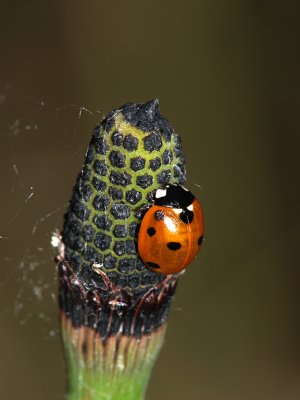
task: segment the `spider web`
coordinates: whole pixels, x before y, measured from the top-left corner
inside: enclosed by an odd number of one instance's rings
[[[55,252],[50,243],[52,234],[56,230],[61,228],[64,214],[76,176],[80,168],[92,127],[101,119],[102,111],[92,111],[83,106],[71,104],[53,106],[42,100],[35,99],[18,89],[6,84],[0,84],[0,135],[2,190],[0,234],[0,256],[1,260],[0,293],[2,304],[2,312],[13,314],[21,327],[34,319],[42,320],[47,337],[55,337],[57,333],[56,323],[57,315],[57,292],[56,269],[54,260]]]
[[[0,84],[0,137],[2,184],[2,193],[0,227],[0,258],[2,267],[0,277],[0,295],[2,299],[2,311],[14,315],[21,327],[37,319],[44,322],[46,337],[57,335],[57,282],[54,258],[58,252],[50,246],[53,233],[62,228],[63,217],[77,174],[80,170],[92,130],[104,114],[102,110],[91,111],[88,107],[73,104],[53,105],[44,100],[36,99],[9,84]],[[192,182],[196,191],[203,190],[197,183]]]

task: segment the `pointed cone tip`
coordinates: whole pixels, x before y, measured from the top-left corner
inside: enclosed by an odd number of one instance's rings
[[[156,98],[147,102],[146,103],[145,105],[148,105],[151,109],[153,112],[158,110],[159,105],[159,101],[158,98]]]

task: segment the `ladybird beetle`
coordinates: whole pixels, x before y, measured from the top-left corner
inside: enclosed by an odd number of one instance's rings
[[[204,225],[202,208],[199,202],[190,191],[181,186],[175,185],[167,185],[165,188],[157,190],[154,197],[154,203],[146,212],[142,220],[138,238],[138,248],[139,254],[144,264],[152,270],[162,274],[172,274],[177,273],[187,267],[198,254],[203,239]]]

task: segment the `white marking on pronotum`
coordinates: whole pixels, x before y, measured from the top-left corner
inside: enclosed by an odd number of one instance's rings
[[[174,208],[173,211],[177,214],[179,215],[183,210],[182,208]]]
[[[164,189],[158,189],[156,192],[155,197],[157,198],[161,198],[166,196],[166,190]]]
[[[193,207],[194,209],[193,204],[190,204],[187,208],[189,211],[193,211]]]

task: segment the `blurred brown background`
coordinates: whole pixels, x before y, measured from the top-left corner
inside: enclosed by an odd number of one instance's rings
[[[50,241],[51,232],[62,224],[62,216],[82,160],[93,127],[104,113],[128,101],[142,102],[158,96],[161,111],[181,134],[187,159],[188,186],[200,199],[204,206],[206,221],[206,238],[200,256],[181,280],[170,319],[167,340],[155,369],[147,396],[149,400],[199,399],[204,400],[295,400],[300,398],[300,343],[299,186],[298,154],[299,148],[298,112],[299,104],[299,1],[176,1],[56,1],[48,2],[34,1],[2,3],[0,18],[0,131],[1,173],[0,248],[1,264],[0,291],[0,387],[2,399],[46,400],[63,399],[65,376],[57,324],[55,268]]]

